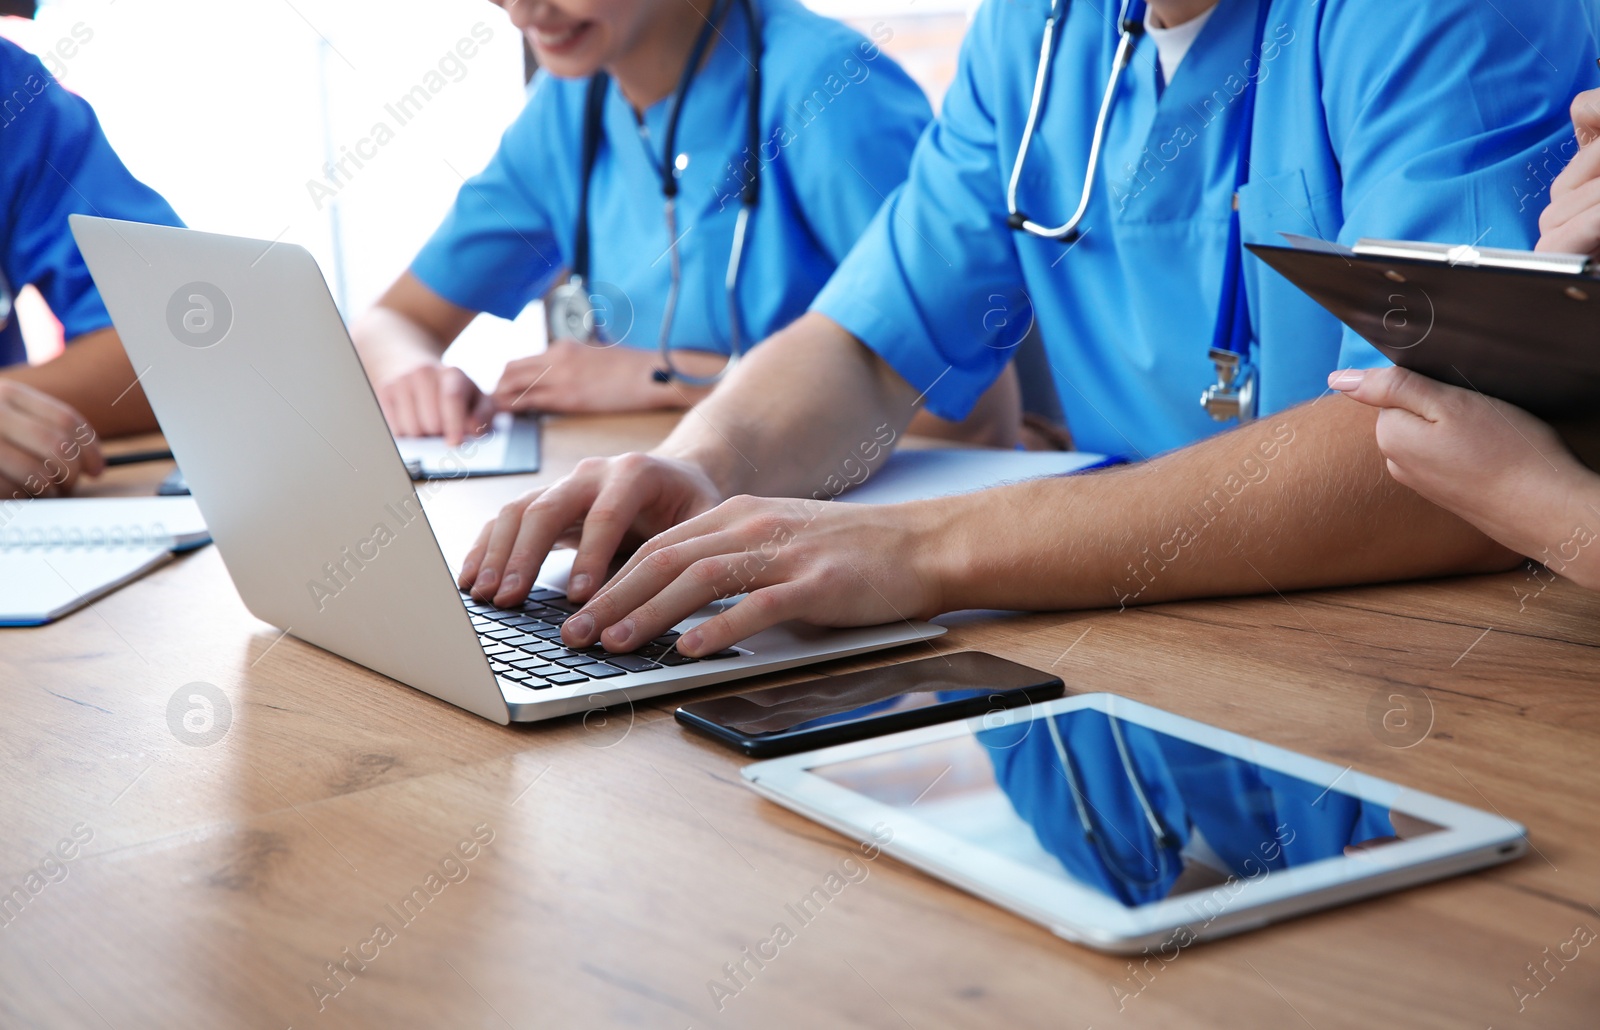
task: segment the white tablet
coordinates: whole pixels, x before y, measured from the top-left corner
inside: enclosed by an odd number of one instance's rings
[[[764,796],[1082,944],[1119,953],[1180,948],[1320,908],[1510,860],[1526,851],[1525,828],[1505,818],[1230,733],[1114,695],[1089,694],[756,763],[742,770],[749,784]]]

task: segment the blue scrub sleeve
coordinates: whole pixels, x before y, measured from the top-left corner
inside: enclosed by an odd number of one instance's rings
[[[928,409],[951,421],[964,418],[1012,357],[1013,349],[1000,343],[1004,326],[1029,322],[1027,298],[1014,288],[1023,280],[1003,201],[1005,186],[996,141],[995,123],[983,95],[993,85],[988,76],[1002,74],[993,58],[995,3],[982,7],[963,44],[956,77],[945,99],[940,118],[927,130],[915,150],[907,183],[891,196],[813,304],[812,309],[834,320],[880,356],[925,397]]]
[[[764,145],[781,149],[785,159],[775,166],[791,176],[811,233],[835,265],[845,258],[888,196],[904,181],[919,137],[932,118],[931,108],[921,88],[873,42],[864,39],[841,55],[832,47],[825,62],[814,62],[814,67],[796,71],[794,81],[818,84],[812,93],[784,113],[782,128]]]
[[[0,225],[10,229],[4,244],[5,275],[15,290],[29,284],[37,288],[62,326],[68,342],[112,323],[69,229],[67,216],[76,213],[167,225],[182,225],[176,214],[161,196],[137,180],[121,162],[106,138],[89,103],[59,85],[39,61],[8,42],[0,41],[0,89],[8,100],[0,132],[0,186],[6,207]]]
[[[413,261],[410,271],[433,291],[457,306],[510,319],[548,290],[556,273],[565,265],[564,247],[553,232],[551,214],[542,198],[576,177],[576,172],[553,168],[554,159],[575,153],[582,126],[564,126],[557,114],[559,85],[542,71],[526,106],[502,137],[501,144],[484,170],[464,183],[449,213]]]
[[[1350,245],[1362,236],[1460,242],[1528,250],[1536,242],[1535,215],[1547,203],[1549,175],[1528,164],[1527,155],[1548,146],[1557,171],[1576,150],[1568,115],[1571,98],[1599,80],[1589,13],[1581,3],[1485,4],[1480,0],[1431,0],[1427,3],[1395,3],[1391,0],[1336,0],[1320,5],[1317,45],[1324,73],[1321,96],[1334,152],[1339,155],[1345,220],[1339,240]],[[1340,367],[1378,367],[1388,362],[1364,340],[1347,330],[1340,354]],[[1480,240],[1458,239],[1463,223],[1476,227]],[[1553,69],[1569,69],[1552,88]]]

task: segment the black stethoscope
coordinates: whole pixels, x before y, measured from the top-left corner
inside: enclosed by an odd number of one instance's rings
[[[744,55],[750,67],[747,77],[747,153],[759,154],[761,139],[762,55],[761,23],[753,0],[720,0],[697,39],[684,68],[667,121],[661,160],[657,167],[662,182],[671,280],[657,346],[663,366],[652,374],[657,383],[679,381],[694,386],[712,386],[721,380],[739,361],[743,353],[737,297],[740,271],[750,220],[760,198],[759,166],[743,186],[724,285],[728,305],[730,352],[725,366],[712,376],[695,376],[677,369],[672,360],[669,339],[682,284],[682,274],[676,206],[681,168],[674,158],[676,137],[685,102],[717,27],[735,1],[741,5],[746,20],[749,53]],[[602,71],[590,78],[585,104],[580,186],[571,277],[552,292],[546,302],[551,339],[570,338],[586,343],[598,342],[596,305],[590,287],[591,247],[588,212],[590,183],[604,129],[604,108],[610,77]]]
[[[1237,155],[1234,196],[1219,318],[1208,354],[1216,369],[1217,381],[1203,392],[1199,403],[1213,419],[1249,421],[1255,417],[1257,374],[1250,357],[1252,341],[1248,301],[1242,278],[1243,255],[1237,190],[1248,181],[1258,75],[1248,76],[1239,120],[1233,125],[1229,146]],[[1079,228],[1091,203],[1105,131],[1121,80],[1145,27],[1146,0],[1122,0],[1118,21],[1119,43],[1097,116],[1080,201],[1072,216],[1060,226],[1046,227],[1030,219],[1019,207],[1017,196],[1022,173],[1043,108],[1059,30],[1071,9],[1071,0],[1052,0],[1041,44],[1032,97],[1007,192],[1008,225],[1014,230],[1070,245],[1083,236]],[[1257,32],[1259,62],[1271,0],[1259,0]]]

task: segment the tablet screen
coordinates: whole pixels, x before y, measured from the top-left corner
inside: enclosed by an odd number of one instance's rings
[[[1240,880],[1256,880],[1281,870],[1356,854],[1443,828],[1338,791],[1338,783],[1314,783],[1091,709],[1080,710],[958,735],[948,739],[859,759],[811,767],[811,773],[890,807],[905,810],[951,836],[1134,907]]]

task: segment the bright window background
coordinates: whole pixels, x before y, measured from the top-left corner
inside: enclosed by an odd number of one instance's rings
[[[92,102],[113,145],[134,174],[163,194],[193,228],[300,244],[315,255],[346,318],[363,311],[404,268],[441,219],[464,179],[484,166],[524,100],[522,42],[502,11],[486,0],[166,0],[159,4],[109,0],[55,0],[44,5],[35,21],[0,19],[0,32],[42,57],[74,34],[92,34],[69,56],[46,60],[66,87]],[[812,0],[811,5],[867,31],[881,22],[893,33],[886,47],[937,100],[950,80],[960,39],[976,0]],[[493,381],[506,359],[543,347],[542,319],[534,306],[513,324],[486,316],[476,321],[451,356],[477,377]],[[59,331],[36,297],[19,300],[19,316],[36,360],[59,348]],[[402,112],[400,99],[420,88],[429,99]],[[455,50],[462,39],[477,47],[469,60]]]
[[[837,18],[868,34],[881,22],[893,34],[884,47],[927,92],[936,109],[954,75],[960,42],[980,0],[805,0],[807,6],[831,17]]]

